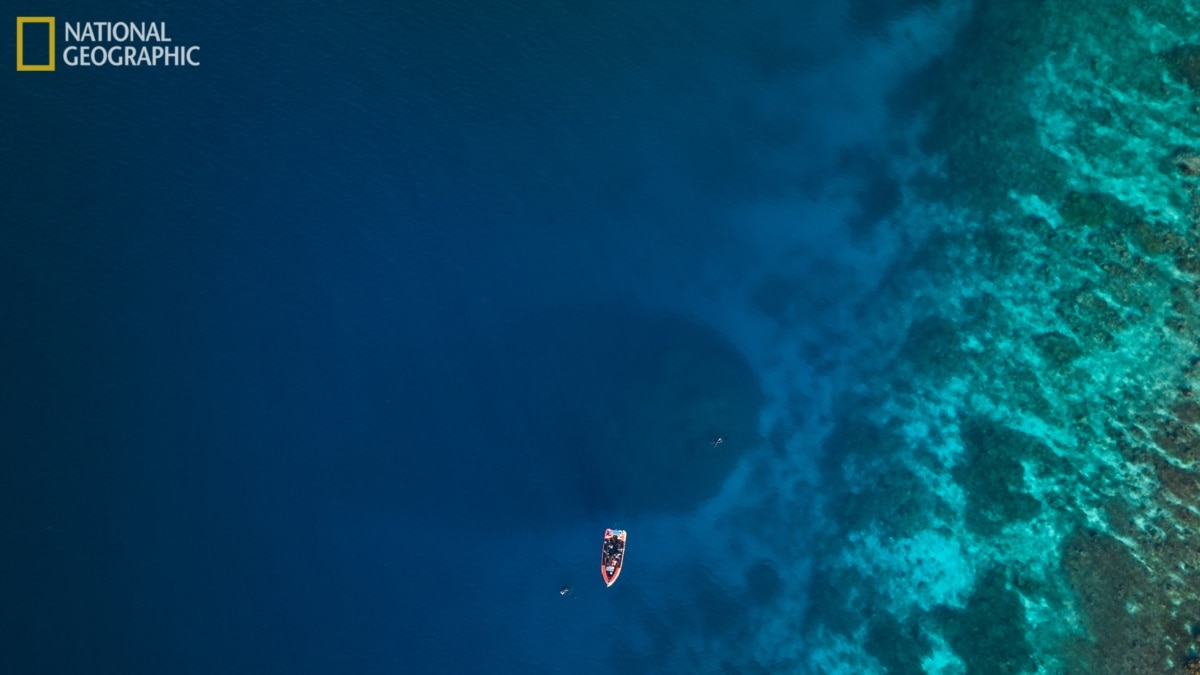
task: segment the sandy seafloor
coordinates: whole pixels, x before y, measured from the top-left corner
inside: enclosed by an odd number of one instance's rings
[[[551,2],[480,17],[460,2],[368,16],[365,28],[334,9],[250,8],[248,16],[311,48],[305,26],[360,36],[366,48],[273,54],[254,72],[234,65],[263,54],[247,34],[222,44],[215,9],[172,15],[210,53],[211,79],[70,74],[56,80],[22,80],[13,153],[60,153],[53,172],[12,164],[1,174],[28,229],[6,230],[4,298],[12,316],[0,429],[14,446],[4,478],[4,615],[6,672],[1023,673],[1185,673],[1200,646],[1200,202],[1200,2],[942,2],[758,3],[734,13],[674,6],[594,15]],[[628,570],[611,590],[598,581],[599,531],[614,524],[630,530]],[[89,115],[54,124],[65,82]]]

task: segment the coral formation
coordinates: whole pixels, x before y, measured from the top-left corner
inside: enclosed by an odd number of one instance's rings
[[[1186,44],[1175,47],[1164,52],[1162,56],[1167,65],[1168,71],[1174,77],[1200,93],[1200,45],[1194,44]]]
[[[876,465],[848,458],[869,445],[935,445],[929,452],[890,462],[894,491],[846,490],[830,502],[831,514],[849,530],[918,537],[916,529],[894,527],[875,500],[930,509],[929,517],[905,519],[918,527],[963,526],[979,566],[968,594],[925,610],[938,619],[936,633],[969,672],[1079,671],[1093,673],[1158,673],[1180,668],[1196,637],[1179,627],[1200,617],[1200,558],[1191,544],[1200,534],[1200,404],[1188,398],[1200,381],[1196,308],[1200,293],[1200,232],[1187,182],[1200,173],[1200,159],[1171,128],[1191,112],[1148,73],[1116,74],[1098,52],[1089,67],[1073,54],[1040,71],[1044,93],[1033,94],[1039,148],[1063,161],[1063,169],[1037,179],[1017,168],[1000,172],[1018,209],[996,200],[970,200],[984,224],[956,222],[926,239],[911,257],[907,292],[942,299],[934,312],[923,306],[896,352],[895,372],[905,374],[890,403],[873,403],[855,426],[896,430],[867,444],[832,440],[825,451],[838,454],[842,467]],[[871,613],[867,635],[919,642],[920,648],[902,656],[871,652],[887,669],[910,673],[938,647],[912,635],[903,614],[890,623],[875,618],[895,602],[841,596],[843,609]],[[1200,46],[1161,51],[1172,77],[1200,91]],[[984,154],[948,121],[924,148],[942,147],[961,161]],[[1131,127],[1163,134],[1159,146],[1134,141]],[[1023,156],[1032,167],[1054,165],[1031,150]],[[959,430],[934,442],[927,428]],[[971,183],[978,176],[948,176],[949,184]],[[843,615],[847,636],[859,624]],[[1013,647],[1007,654],[995,653],[999,642]]]
[[[879,334],[904,338],[878,347],[891,360],[859,388],[874,395],[851,400],[823,446],[822,479],[830,488],[823,512],[836,522],[836,543],[825,543],[819,556],[806,639],[815,644],[860,644],[879,672],[1064,672],[1129,674],[1200,671],[1199,642],[1200,566],[1200,352],[1200,152],[1193,145],[1200,134],[1200,49],[1192,22],[1200,4],[1186,2],[1135,8],[1119,2],[1092,3],[1084,13],[1070,11],[1067,3],[1039,3],[1036,26],[1019,20],[1020,3],[978,7],[949,55],[920,74],[913,90],[959,92],[927,111],[931,123],[919,149],[940,161],[913,189],[919,202],[906,217],[941,224],[917,243],[863,313],[891,322]],[[936,556],[913,542],[938,540]],[[897,103],[907,111],[919,107],[915,97]],[[925,565],[943,573],[921,577]]]

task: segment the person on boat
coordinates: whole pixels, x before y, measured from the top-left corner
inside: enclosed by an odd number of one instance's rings
[[[619,565],[621,561],[621,544],[619,539],[615,537],[609,540],[606,555],[606,562],[610,565]]]

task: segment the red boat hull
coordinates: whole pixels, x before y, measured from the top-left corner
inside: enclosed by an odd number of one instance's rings
[[[602,577],[607,586],[611,586],[620,575],[623,565],[627,533],[623,530],[615,530],[611,528],[605,530],[604,542],[602,546],[601,569]]]

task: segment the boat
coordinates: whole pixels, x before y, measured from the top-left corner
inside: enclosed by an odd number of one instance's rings
[[[626,531],[610,528],[605,530],[604,542],[602,548],[601,568],[602,578],[610,588],[620,575],[622,569],[627,537]]]

